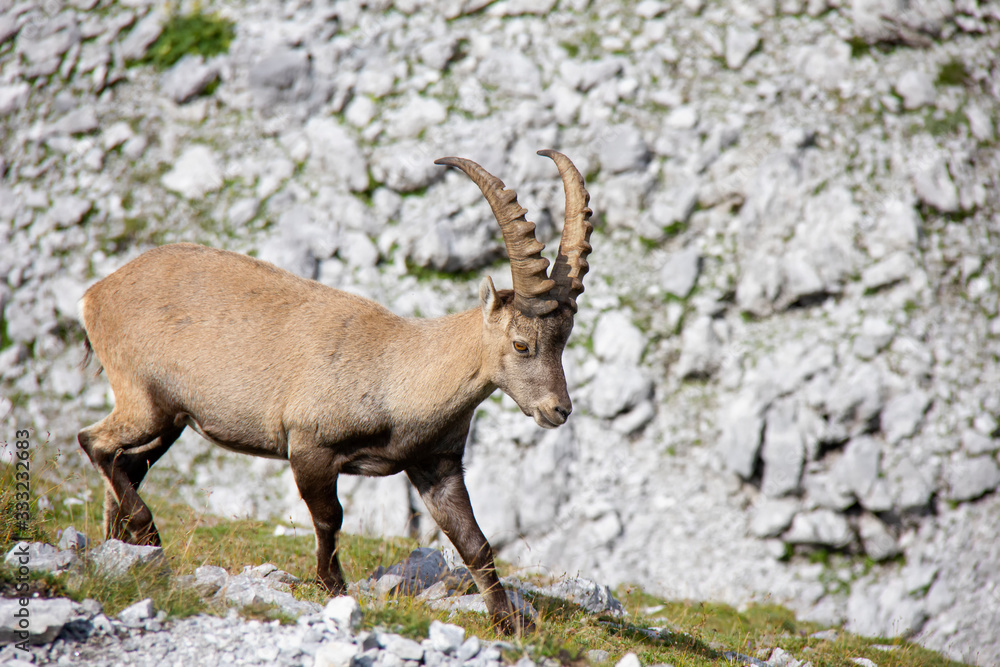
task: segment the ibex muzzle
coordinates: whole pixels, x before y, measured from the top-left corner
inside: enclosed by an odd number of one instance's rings
[[[514,192],[472,161],[449,157],[436,162],[460,168],[480,187],[501,227],[511,263],[513,290],[497,291],[489,277],[481,283],[479,309],[431,320],[400,318],[372,301],[309,281],[250,257],[190,244],[169,245],[149,251],[88,289],[81,304],[88,345],[105,369],[117,402],[110,416],[78,433],[79,443],[107,481],[104,514],[105,536],[140,544],[161,543],[150,512],[136,491],[147,472],[188,425],[209,440],[234,451],[287,460],[316,527],[318,580],[332,592],[344,591],[345,583],[335,548],[344,513],[335,492],[340,473],[379,476],[405,471],[443,532],[450,538],[473,575],[495,623],[507,632],[522,632],[531,622],[515,613],[497,578],[490,546],[476,523],[463,479],[462,458],[474,408],[499,387],[543,428],[563,425],[572,410],[560,358],[570,334],[591,247],[589,197],[580,174],[567,157],[554,151],[539,151],[557,163],[566,191],[566,219],[559,252],[551,271]]]

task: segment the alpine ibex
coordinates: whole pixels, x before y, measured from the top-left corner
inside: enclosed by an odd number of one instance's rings
[[[405,471],[438,525],[454,544],[483,594],[493,622],[506,632],[521,632],[531,625],[512,608],[495,572],[492,550],[475,519],[463,477],[462,458],[474,409],[498,387],[543,428],[563,425],[572,410],[560,358],[570,335],[591,247],[589,197],[580,173],[567,157],[553,150],[541,151],[558,165],[566,196],[565,225],[552,272],[514,191],[471,160],[449,157],[435,163],[460,168],[479,186],[501,228],[510,259],[514,289],[497,291],[488,276],[481,282],[477,309],[436,319],[405,319],[369,300],[306,280],[250,257],[191,244],[168,245],[148,251],[86,290],[80,307],[87,335],[87,353],[97,355],[115,394],[115,407],[109,416],[78,433],[79,443],[107,482],[103,519],[106,537],[142,544],[161,543],[150,511],[136,492],[146,473],[188,426],[210,441],[234,451],[289,461],[299,490],[311,514],[316,532],[318,580],[333,593],[344,591],[345,583],[337,554],[337,536],[344,514],[336,494],[338,474],[382,476]]]

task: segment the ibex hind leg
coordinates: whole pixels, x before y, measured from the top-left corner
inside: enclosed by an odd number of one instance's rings
[[[343,509],[337,496],[337,484],[338,472],[336,458],[331,450],[306,444],[297,435],[289,434],[289,460],[297,487],[311,514],[316,537],[317,577],[320,583],[332,593],[339,594],[346,590],[346,583],[338,556],[338,536],[343,520]]]
[[[137,492],[142,481],[152,465],[162,457],[183,431],[184,427],[174,427],[170,426],[150,443],[138,449],[126,451],[118,456],[115,465],[124,470],[133,489]],[[105,491],[104,514],[105,536],[127,542],[139,542],[139,537],[132,534],[128,526],[128,516],[122,512],[115,493],[109,483]]]
[[[181,431],[167,418],[140,420],[127,418],[124,411],[116,407],[113,413],[100,422],[85,429],[78,434],[78,441],[90,459],[103,475],[107,486],[104,508],[105,537],[144,545],[160,545],[160,540],[150,510],[138,495],[137,488],[151,465],[173,444]]]

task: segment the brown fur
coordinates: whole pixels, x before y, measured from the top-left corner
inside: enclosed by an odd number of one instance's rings
[[[472,571],[495,622],[510,632],[524,630],[531,622],[514,613],[496,577],[491,549],[475,521],[464,483],[461,461],[474,408],[499,386],[541,426],[552,428],[562,424],[572,410],[560,358],[572,328],[572,312],[565,304],[545,317],[528,317],[516,309],[510,292],[497,292],[488,278],[481,283],[479,308],[438,319],[403,319],[372,301],[308,281],[251,257],[189,244],[176,244],[150,250],[91,287],[83,297],[82,312],[89,345],[104,367],[117,401],[111,415],[80,432],[79,443],[106,479],[105,535],[141,544],[160,544],[150,511],[136,492],[147,471],[189,424],[209,440],[234,451],[289,460],[300,491],[315,521],[318,579],[334,593],[346,586],[335,550],[343,513],[335,492],[338,474],[387,475],[406,471],[433,516]],[[527,352],[516,351],[514,342],[528,346]]]

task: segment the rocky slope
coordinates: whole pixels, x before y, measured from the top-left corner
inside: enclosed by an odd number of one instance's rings
[[[162,34],[164,8],[144,1],[0,2],[0,301],[3,305],[0,410],[9,429],[28,426],[71,490],[94,476],[73,442],[77,429],[104,416],[112,400],[103,381],[81,373],[76,301],[87,285],[154,244],[187,239],[249,252],[324,283],[375,298],[402,315],[434,316],[474,306],[478,277],[509,281],[489,211],[470,183],[431,164],[445,154],[474,158],[514,187],[545,238],[556,238],[562,197],[553,168],[533,151],[552,146],[570,155],[586,174],[598,225],[586,290],[565,362],[577,411],[566,427],[542,433],[505,398],[486,401],[476,420],[468,451],[468,479],[478,517],[502,556],[527,568],[584,574],[609,583],[635,580],[663,595],[741,602],[767,598],[862,633],[906,636],[980,665],[1000,661],[996,628],[1000,614],[1000,427],[1000,267],[997,128],[1000,93],[1000,8],[996,3],[794,0],[744,3],[547,1],[259,2],[212,7],[234,23],[235,36],[226,55],[184,58],[167,71],[129,66]],[[278,464],[227,456],[187,434],[149,479],[213,513],[278,517],[297,530],[310,525],[286,470]],[[434,533],[430,519],[409,520],[419,503],[401,478],[343,483],[348,530]]]

